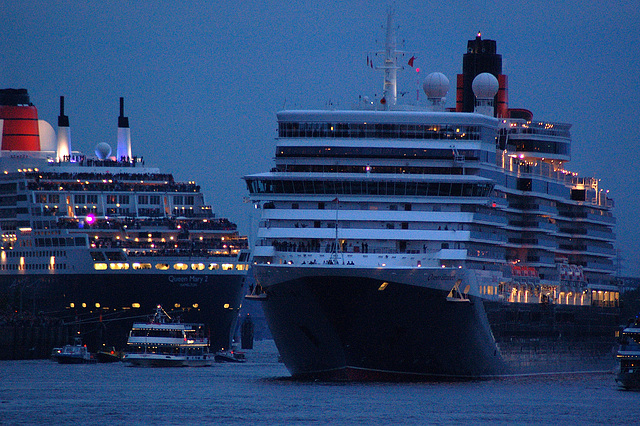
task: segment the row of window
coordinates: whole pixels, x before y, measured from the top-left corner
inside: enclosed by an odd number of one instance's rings
[[[14,206],[16,205],[18,201],[26,201],[28,197],[24,193],[22,194],[10,195],[0,196],[0,206]]]
[[[86,237],[82,236],[83,237],[67,237],[39,238],[35,238],[35,247],[71,247],[75,246],[80,247],[87,247],[87,242]]]
[[[168,270],[172,269],[179,271],[184,271],[188,270],[201,271],[206,269],[211,270],[218,270],[220,269],[224,271],[234,270],[248,270],[248,264],[239,264],[225,263],[221,264],[215,263],[211,263],[207,265],[203,263],[193,263],[189,264],[183,263],[176,263],[172,265],[165,263],[159,263],[154,265],[156,270]],[[106,263],[99,262],[94,264],[94,270],[105,270],[109,269],[114,270],[128,270],[130,267],[134,270],[146,270],[153,269],[154,266],[150,263],[139,263],[135,262],[131,264],[124,262],[113,262],[108,264]]]
[[[286,138],[364,138],[407,139],[440,139],[463,140],[475,140],[480,139],[480,126],[425,125],[421,124],[391,124],[369,123],[329,123],[307,122],[279,122],[279,137]]]
[[[22,251],[10,250],[4,251],[3,249],[1,256],[9,258],[18,258],[25,257],[23,258],[40,257],[45,257],[49,258],[53,256],[54,257],[66,257],[67,255],[66,250],[55,250],[33,251]]]
[[[283,165],[278,167],[278,172],[309,173],[372,173],[395,174],[431,174],[454,175],[463,175],[464,171],[462,167],[420,167],[398,166],[359,166],[323,164],[313,165]]]
[[[131,304],[131,307],[126,306],[121,308],[124,310],[127,310],[131,308],[136,309],[140,309],[141,306],[140,303],[135,302]],[[93,306],[98,309],[109,310],[109,307],[103,306],[97,301]],[[78,307],[87,308],[89,305],[85,302],[81,302],[83,303],[78,303]],[[69,308],[73,309],[77,307],[75,302],[69,302]],[[173,306],[177,309],[181,308],[181,304],[176,302]],[[198,309],[199,305],[198,303],[194,303],[191,305],[194,309]],[[229,303],[223,305],[225,309],[229,309]]]
[[[301,180],[297,181],[273,179],[255,180],[247,179],[248,190],[253,194],[259,193],[278,194],[307,194],[330,195],[385,195],[408,196],[451,196],[474,197],[487,197],[493,189],[493,183],[460,183],[438,182],[409,182],[377,181],[369,180],[365,181]]]
[[[74,194],[73,199],[75,204],[97,204],[99,200],[99,194]],[[60,203],[60,194],[52,193],[40,193],[36,195],[36,202],[46,204],[56,204]],[[158,195],[138,195],[138,204],[149,205],[162,205],[162,198]],[[106,204],[130,204],[130,195],[118,195],[110,194],[105,197]],[[173,197],[173,203],[176,204],[195,205],[195,196],[186,196],[178,195]]]
[[[488,151],[470,150],[459,150],[455,152],[451,149],[400,148],[364,147],[357,147],[349,146],[345,147],[309,146],[294,146],[290,147],[280,146],[276,152],[276,157],[328,157],[351,158],[376,158],[399,159],[422,159],[443,160],[466,159],[487,161],[488,155]]]
[[[32,270],[56,270],[67,269],[65,264],[40,263],[41,264],[0,264],[0,271],[6,271],[17,270],[21,271]]]
[[[509,141],[508,146],[518,152],[528,152],[544,154],[551,154],[569,156],[571,152],[570,149],[570,142],[568,141],[559,142],[553,141],[529,140],[520,140],[514,139]]]
[[[16,193],[17,189],[17,183],[13,182],[9,183],[0,183],[0,194]],[[20,186],[24,186],[24,183],[20,183],[23,184]]]

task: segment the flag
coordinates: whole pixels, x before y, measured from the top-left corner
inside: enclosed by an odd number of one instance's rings
[[[414,65],[415,56],[413,56],[409,59],[408,64],[409,66],[413,67]]]

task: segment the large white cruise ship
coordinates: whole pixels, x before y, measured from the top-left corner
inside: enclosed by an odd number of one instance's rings
[[[104,344],[123,348],[133,321],[160,304],[185,321],[207,324],[213,350],[228,349],[241,304],[249,257],[246,237],[239,235],[234,223],[215,215],[195,182],[177,182],[171,174],[146,165],[142,157],[132,155],[129,120],[124,114],[124,101],[120,97],[116,151],[113,156],[108,143],[97,144],[95,158],[71,150],[69,118],[64,114],[64,100],[61,96],[57,135],[51,125],[40,119],[25,89],[0,89],[0,130],[2,137],[0,156],[0,228],[3,234],[0,254],[0,324],[8,327],[0,336],[0,359],[24,357],[20,347],[36,348],[34,357],[50,354],[48,330],[34,331],[23,335],[20,326],[26,324],[61,323],[66,334],[81,332],[84,341],[94,351]]]
[[[607,370],[614,367],[615,328],[618,323],[618,289],[612,279],[614,252],[612,201],[594,178],[582,178],[564,168],[570,157],[570,125],[537,120],[529,110],[508,107],[507,81],[494,40],[470,39],[463,60],[463,73],[457,76],[456,108],[444,108],[449,81],[442,73],[432,73],[425,78],[426,106],[397,104],[396,72],[401,68],[390,13],[382,62],[384,84],[382,96],[374,100],[365,98],[352,110],[288,110],[279,112],[275,166],[270,172],[244,176],[259,219],[252,257],[257,286],[249,297],[260,300],[283,361],[293,377],[352,380],[411,380],[435,377],[477,377],[548,372]]]

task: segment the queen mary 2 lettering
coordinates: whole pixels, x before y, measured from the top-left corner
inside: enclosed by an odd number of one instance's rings
[[[2,134],[2,149],[0,155],[0,226],[2,233],[0,252],[0,314],[63,324],[69,332],[79,332],[92,351],[104,344],[124,349],[133,322],[161,305],[174,316],[188,322],[205,324],[213,350],[229,349],[242,298],[249,257],[246,237],[239,235],[234,223],[215,215],[195,182],[177,182],[171,174],[146,165],[143,158],[132,155],[131,135],[122,97],[118,119],[116,151],[113,156],[109,144],[102,142],[96,146],[95,157],[72,151],[69,118],[64,112],[64,100],[61,96],[57,130],[40,118],[25,89],[0,89],[0,127]]]
[[[386,44],[379,68],[384,74],[383,93],[378,99],[363,98],[352,110],[288,110],[279,112],[275,167],[269,172],[244,176],[258,218],[253,256],[256,286],[249,298],[260,300],[283,361],[293,377],[336,380],[419,380],[433,378],[474,378],[506,375],[611,370],[615,365],[615,334],[619,313],[619,291],[612,277],[614,269],[613,201],[594,178],[581,177],[564,168],[570,157],[570,125],[534,119],[531,111],[508,107],[507,87],[495,41],[477,36],[468,42],[461,74],[457,76],[456,107],[444,107],[450,80],[436,71],[424,79],[425,102],[402,106],[397,101],[396,76],[403,53],[396,51],[393,13],[388,14]]]

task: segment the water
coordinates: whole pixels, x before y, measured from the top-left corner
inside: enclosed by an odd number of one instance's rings
[[[612,374],[580,375],[557,377],[513,378],[487,381],[456,383],[375,384],[299,382],[290,380],[285,366],[277,361],[277,352],[272,341],[259,341],[247,354],[248,362],[244,364],[217,364],[209,368],[151,369],[129,367],[125,364],[61,365],[48,360],[0,362],[0,424],[99,424],[219,424],[364,424],[368,425],[399,424],[469,424],[480,423],[503,424],[638,424],[640,417],[640,393],[619,390]]]

